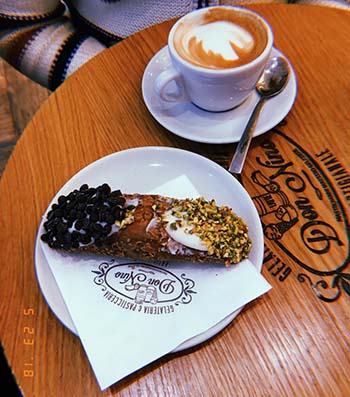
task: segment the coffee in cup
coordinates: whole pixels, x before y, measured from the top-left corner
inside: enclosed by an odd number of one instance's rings
[[[168,38],[168,48],[171,61],[171,65],[155,79],[155,90],[163,100],[173,102],[191,102],[199,107],[209,111],[222,111],[231,109],[241,104],[254,89],[268,59],[273,45],[273,34],[270,26],[260,15],[243,7],[229,6],[218,6],[205,8],[191,12],[178,20],[171,29]],[[175,83],[177,90],[169,91],[171,81]]]
[[[194,13],[180,22],[176,28],[173,37],[173,41],[174,47],[179,56],[192,65],[212,69],[228,69],[244,65],[254,60],[262,53],[266,46],[267,42],[267,32],[265,27],[254,14],[243,12],[238,12],[237,9],[224,7],[209,8],[205,13]]]

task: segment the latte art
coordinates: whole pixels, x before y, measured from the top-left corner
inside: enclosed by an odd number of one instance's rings
[[[187,61],[194,65],[212,69],[221,69],[230,68],[243,65],[253,60],[262,53],[266,45],[267,36],[264,28],[258,19],[245,14],[244,12],[239,13],[223,7],[218,7],[212,9],[206,13],[185,19],[178,27],[174,35],[174,45],[179,55]]]
[[[194,29],[184,36],[183,43],[185,51],[191,54],[197,54],[198,58],[205,58],[210,61],[211,58],[216,59],[216,63],[220,62],[220,57],[223,63],[226,61],[234,61],[240,58],[240,53],[249,53],[252,49],[254,45],[254,39],[250,33],[234,23],[223,21],[217,21],[196,27]]]

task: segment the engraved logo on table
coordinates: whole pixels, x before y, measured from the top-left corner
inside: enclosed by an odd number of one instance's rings
[[[348,171],[333,159],[332,166],[327,168],[325,159],[326,154],[318,153],[310,154],[299,144],[277,128],[272,133],[258,139],[251,152],[251,158],[255,160],[254,171],[249,176],[259,193],[254,195],[253,200],[261,217],[265,238],[275,243],[299,268],[301,272],[297,276],[298,281],[308,283],[318,298],[328,302],[336,301],[341,295],[350,296],[350,253],[349,214],[344,204],[350,202],[350,176]],[[267,252],[267,259],[276,259],[277,255]]]
[[[266,177],[259,171],[254,171],[251,177],[254,183],[258,185],[264,189],[266,193],[260,195],[253,198],[254,203],[258,210],[261,219],[264,225],[264,236],[270,240],[278,240],[282,238],[283,234],[296,224],[298,220],[298,213],[295,207],[291,203],[286,193],[281,190],[279,183],[272,181]]]
[[[97,275],[94,279],[94,283],[100,286],[103,293],[103,297],[117,307],[127,310],[145,314],[168,314],[174,312],[177,307],[182,304],[189,304],[192,300],[192,295],[197,293],[193,289],[195,282],[183,273],[178,276],[172,272],[164,268],[165,262],[158,265],[138,262],[132,263],[119,263],[112,258],[111,260],[100,263],[97,270],[91,271]]]

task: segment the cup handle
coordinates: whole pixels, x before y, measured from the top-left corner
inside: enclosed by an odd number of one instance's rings
[[[190,99],[186,92],[185,86],[181,75],[174,67],[170,67],[159,74],[155,80],[154,85],[155,90],[162,100],[169,102],[188,102]],[[177,92],[167,92],[166,89],[173,80],[177,88]]]

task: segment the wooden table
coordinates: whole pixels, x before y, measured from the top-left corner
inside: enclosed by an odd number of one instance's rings
[[[42,213],[57,190],[78,170],[102,156],[127,148],[154,145],[178,147],[202,154],[227,167],[234,145],[208,145],[187,141],[168,132],[153,119],[144,105],[141,93],[141,78],[146,65],[156,51],[165,45],[171,22],[155,26],[135,35],[101,54],[70,78],[47,100],[25,130],[9,161],[1,182],[0,193],[1,220],[0,325],[1,340],[10,364],[25,397],[70,396],[302,396],[350,396],[349,311],[350,291],[349,254],[350,154],[349,140],[350,130],[350,55],[350,16],[348,12],[312,6],[261,5],[252,7],[269,19],[275,33],[275,45],[291,59],[298,78],[298,94],[296,103],[283,124],[254,140],[241,181],[257,204],[266,235],[263,274],[273,287],[269,293],[248,305],[235,321],[212,339],[193,349],[162,358],[116,384],[104,392],[100,391],[79,340],[61,324],[47,306],[38,286],[34,269],[34,247],[36,232]]]
[[[0,179],[13,149],[26,126],[40,106],[50,95],[50,91],[41,86],[23,75],[4,60],[0,59]]]

